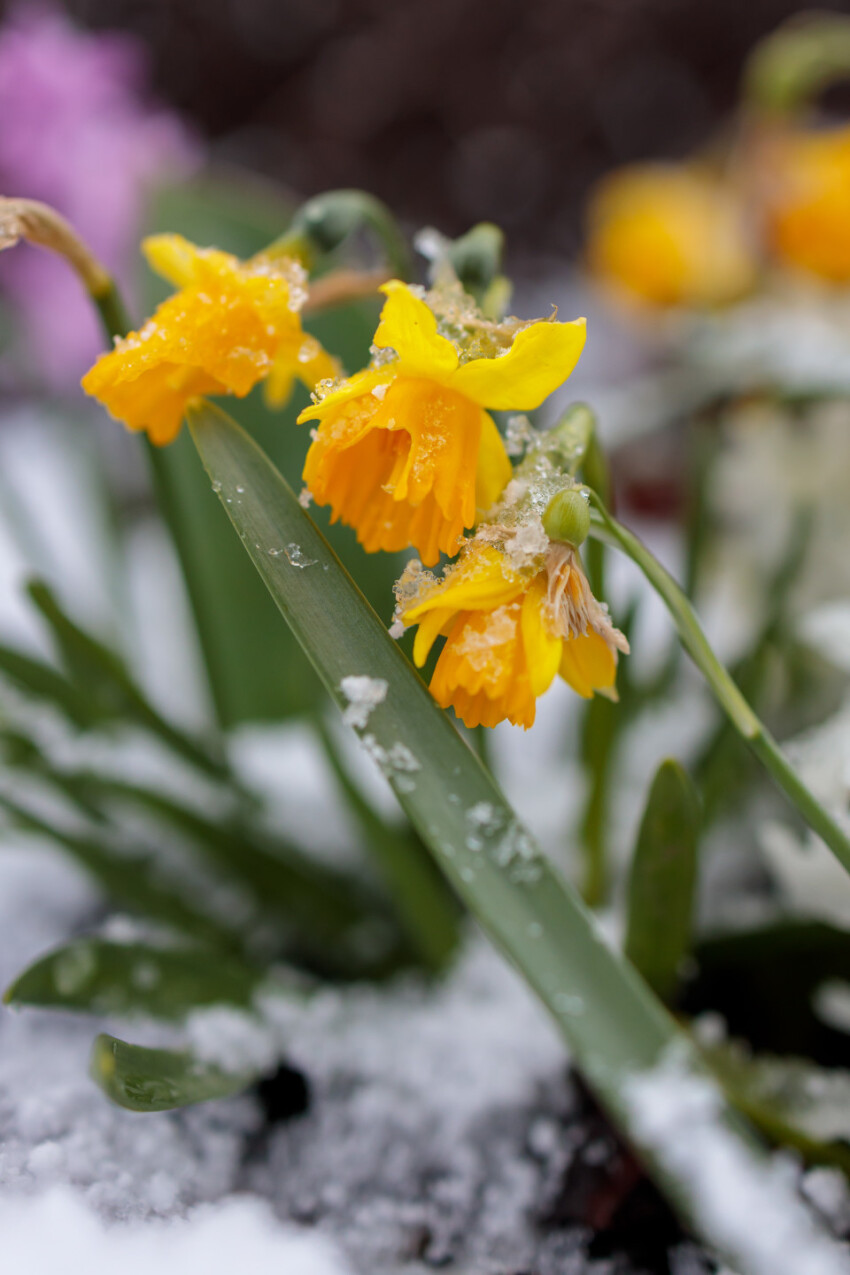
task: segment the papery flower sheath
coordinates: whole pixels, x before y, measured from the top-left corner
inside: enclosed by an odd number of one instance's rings
[[[497,428],[486,408],[523,411],[534,409],[572,372],[585,342],[585,320],[564,323],[548,320],[502,325],[480,323],[476,346],[447,338],[439,330],[438,319],[428,302],[396,279],[383,286],[387,297],[373,344],[379,352],[374,365],[324,392],[298,419],[320,422],[305,462],[304,479],[318,505],[331,505],[333,519],[352,525],[366,551],[394,551],[414,546],[427,566],[457,551],[463,532],[497,500],[511,476],[511,466]],[[488,331],[490,357],[468,357],[472,349],[482,349],[481,330]]]
[[[698,168],[681,165],[648,164],[628,167],[611,174],[599,184],[588,206],[588,240],[586,254],[589,267],[598,278],[624,296],[653,307],[721,305],[737,298],[754,283],[755,261],[746,232],[743,204],[732,187]]]
[[[850,127],[819,130],[792,129],[779,131],[764,138],[757,173],[761,183],[766,234],[770,250],[783,263],[832,282],[846,284],[850,279]]]
[[[335,375],[339,367],[314,338],[303,332],[299,313],[306,295],[306,276],[300,264],[290,259],[256,257],[244,262],[215,248],[200,249],[178,235],[161,235],[147,239],[142,246],[151,266],[178,288],[140,330],[116,341],[114,350],[101,356],[82,381],[83,388],[100,401],[113,416],[135,430],[146,430],[153,443],[165,445],[178,435],[188,402],[199,396],[225,394],[243,397],[260,381],[266,379],[269,398],[277,404],[286,400],[296,377],[312,389],[318,381]]]
[[[447,637],[430,682],[431,693],[443,708],[451,706],[467,726],[494,726],[504,719],[528,729],[535,720],[537,698],[545,692],[559,673],[582,698],[598,693],[614,698],[618,652],[629,653],[628,641],[612,624],[605,607],[593,597],[575,546],[548,541],[540,529],[539,553],[511,554],[510,544],[491,543],[493,528],[485,528],[485,539],[478,536],[468,542],[458,562],[438,581],[429,575],[421,582],[402,580],[399,613],[404,625],[418,625],[414,646],[414,661],[421,668],[439,634]],[[517,560],[529,563],[518,568]]]

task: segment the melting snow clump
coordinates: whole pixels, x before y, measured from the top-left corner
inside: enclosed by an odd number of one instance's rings
[[[365,729],[372,710],[385,700],[389,686],[385,680],[362,675],[350,675],[341,679],[340,688],[349,705],[344,711],[343,718],[347,724],[357,729]]]

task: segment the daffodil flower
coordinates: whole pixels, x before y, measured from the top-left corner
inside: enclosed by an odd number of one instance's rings
[[[757,154],[756,175],[760,180],[768,243],[773,254],[785,264],[834,283],[848,284],[850,278],[850,126],[822,130],[788,129],[766,135]]]
[[[318,381],[335,375],[339,367],[314,338],[303,332],[299,312],[306,295],[306,275],[296,260],[257,257],[245,262],[219,250],[198,248],[177,234],[147,238],[142,247],[152,268],[179,288],[140,330],[116,341],[114,350],[101,356],[82,381],[83,388],[102,403],[111,415],[134,430],[146,430],[153,443],[164,446],[178,435],[188,402],[199,396],[225,394],[243,397],[260,381],[266,379],[268,399],[277,404],[286,400],[296,377],[312,389]]]
[[[748,238],[743,205],[734,188],[695,166],[648,164],[627,167],[612,173],[600,183],[589,202],[586,259],[593,274],[622,297],[652,307],[721,305],[736,299],[754,284],[756,263]]]
[[[517,326],[507,349],[493,357],[464,358],[462,349],[438,331],[438,320],[426,302],[396,279],[383,286],[387,297],[373,344],[390,355],[333,388],[300,415],[299,421],[320,421],[305,463],[304,481],[318,504],[331,506],[333,519],[352,525],[366,551],[394,551],[414,546],[427,566],[438,562],[440,553],[455,554],[465,530],[497,500],[511,476],[511,467],[497,427],[486,409],[532,411],[571,374],[585,342],[585,322],[537,321]]]
[[[401,603],[401,621],[406,625],[418,625],[414,646],[414,661],[421,668],[440,633],[447,637],[430,682],[431,693],[443,708],[451,706],[467,726],[494,726],[504,719],[528,729],[535,721],[536,701],[559,675],[583,698],[598,693],[614,699],[618,652],[628,653],[628,641],[612,624],[605,607],[593,597],[575,546],[551,541],[531,567],[518,569],[505,549],[476,536],[440,582],[429,580]]]

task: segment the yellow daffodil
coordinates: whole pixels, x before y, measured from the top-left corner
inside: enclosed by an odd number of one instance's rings
[[[784,263],[834,283],[847,283],[850,279],[850,126],[822,131],[793,130],[779,134],[765,143],[760,171],[764,194],[767,238],[771,252]]]
[[[505,328],[480,322],[479,327],[492,329],[493,357],[465,357],[463,348],[439,332],[437,317],[424,299],[398,280],[384,284],[386,300],[373,344],[390,355],[327,392],[298,419],[320,421],[305,462],[304,479],[318,505],[331,505],[333,518],[353,526],[366,551],[392,551],[414,546],[427,566],[437,563],[440,553],[455,554],[465,528],[496,501],[512,474],[501,436],[485,408],[525,411],[535,408],[572,372],[585,342],[585,322],[537,321]]]
[[[732,189],[704,171],[686,166],[654,164],[631,166],[613,173],[598,186],[589,204],[587,258],[589,267],[598,277],[626,297],[656,307],[719,305],[733,300],[750,288],[755,278],[755,262],[749,246],[742,207]]]
[[[401,619],[405,625],[418,624],[413,659],[421,668],[440,633],[447,637],[429,687],[441,707],[452,707],[467,726],[494,726],[504,719],[528,729],[535,720],[536,702],[559,673],[580,696],[588,698],[597,692],[614,699],[618,651],[629,652],[626,638],[612,626],[606,610],[593,596],[574,546],[550,541],[542,554],[527,567],[518,568],[510,552],[477,536],[440,582],[429,579],[408,597],[402,590]]]
[[[142,247],[152,267],[179,289],[161,305],[142,329],[116,341],[115,348],[101,357],[82,380],[83,388],[100,401],[113,416],[135,430],[146,430],[154,444],[165,445],[178,435],[187,403],[197,396],[229,393],[242,397],[264,378],[271,401],[281,403],[288,397],[295,376],[312,389],[318,381],[336,375],[337,365],[315,339],[303,333],[299,312],[306,295],[306,276],[294,260],[257,257],[245,262],[216,249],[200,249],[178,235],[161,235],[147,239]]]

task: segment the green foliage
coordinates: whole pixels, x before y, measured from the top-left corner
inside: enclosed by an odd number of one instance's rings
[[[179,1020],[194,1008],[218,1004],[248,1007],[263,976],[262,971],[208,948],[170,948],[135,942],[124,944],[97,938],[83,938],[72,941],[40,958],[14,980],[4,994],[5,1003],[89,1012],[97,1014],[144,1015],[156,1018]]]
[[[95,1039],[90,1062],[90,1075],[112,1101],[129,1110],[148,1113],[160,1112],[200,1102],[227,1097],[242,1090],[256,1078],[252,1072],[228,1073],[215,1066],[199,1061],[187,1052],[149,1048],[131,1044],[103,1033]]]
[[[628,891],[627,922],[625,953],[659,996],[668,1003],[673,1000],[678,987],[684,961],[690,950],[700,824],[700,803],[695,787],[686,772],[676,761],[666,760],[660,765],[652,782],[632,859]]]
[[[456,949],[459,938],[459,909],[422,842],[409,825],[400,827],[389,823],[367,802],[349,774],[331,731],[321,719],[317,724],[327,757],[347,806],[363,833],[365,846],[377,865],[396,903],[400,919],[413,949],[426,967],[438,970],[444,967]]]
[[[818,1068],[809,1059],[755,1055],[740,1043],[729,1042],[703,1050],[706,1059],[723,1086],[729,1100],[758,1127],[773,1144],[794,1148],[807,1165],[830,1165],[840,1168],[850,1179],[850,1071]]]

